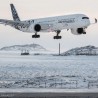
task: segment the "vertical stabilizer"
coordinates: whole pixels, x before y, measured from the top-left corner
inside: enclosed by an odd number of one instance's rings
[[[20,21],[20,19],[16,10],[13,4],[10,4],[12,13],[13,19],[15,21]]]

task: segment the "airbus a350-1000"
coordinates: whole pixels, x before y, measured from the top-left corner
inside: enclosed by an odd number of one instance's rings
[[[93,23],[90,22],[90,18],[87,16],[83,14],[75,14],[67,15],[59,16],[44,18],[35,19],[23,21],[21,21],[13,4],[10,4],[13,18],[13,20],[10,20],[0,19],[0,23],[2,24],[9,25],[13,27],[18,30],[22,31],[23,32],[27,32],[34,33],[36,34],[32,35],[32,38],[40,38],[40,35],[37,34],[40,32],[56,32],[56,36],[54,36],[54,39],[61,39],[61,36],[59,35],[61,31],[61,30],[65,29],[69,30],[70,29],[72,33],[73,34],[77,35],[86,34],[86,28]],[[97,19],[95,17],[94,21],[95,19],[94,23],[97,23]]]

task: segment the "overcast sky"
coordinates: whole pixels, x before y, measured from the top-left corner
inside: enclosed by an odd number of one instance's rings
[[[82,13],[87,15],[91,17],[92,18],[97,18],[98,20],[98,0],[1,0],[0,3],[0,19],[12,19],[10,8],[10,3],[13,3],[15,6],[22,21],[23,20],[27,20],[41,17],[45,17],[61,15],[65,15],[71,13]],[[93,25],[89,26],[87,30],[87,34],[85,35],[77,36],[70,33],[72,32],[64,30],[61,32],[62,38],[61,40],[54,40],[53,37],[56,34],[52,32],[50,33],[41,33],[41,38],[39,39],[32,39],[32,37],[31,37],[33,33],[24,33],[20,31],[16,30],[13,28],[9,26],[5,26],[1,24],[0,25],[0,48],[4,46],[15,45],[20,44],[18,45],[25,44],[29,44],[36,43],[41,45],[45,47],[46,49],[51,50],[56,50],[58,49],[58,45],[59,41],[61,43],[62,51],[67,50],[71,48],[83,46],[88,45],[93,45],[98,46],[98,24]]]

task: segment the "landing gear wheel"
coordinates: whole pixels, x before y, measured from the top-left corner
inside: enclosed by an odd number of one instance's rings
[[[54,39],[61,39],[63,37],[59,36],[54,36]]]
[[[83,32],[83,34],[86,34],[86,32]]]
[[[36,38],[40,38],[40,35],[36,35]]]
[[[32,35],[32,38],[40,38],[40,35]]]

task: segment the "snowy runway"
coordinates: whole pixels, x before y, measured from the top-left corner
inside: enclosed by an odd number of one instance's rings
[[[96,89],[91,89],[93,90],[89,89],[90,90],[86,89],[85,90],[81,89],[77,89],[79,90],[75,89],[70,89],[72,90],[66,89],[67,90],[63,89],[29,89],[31,88],[27,89],[29,88],[26,88],[22,89],[0,89],[0,97],[9,98],[30,98],[28,97],[32,98],[30,97],[39,98],[39,97],[46,98],[66,98],[64,97],[71,98],[75,97],[82,98],[80,97],[85,98],[89,98],[87,97],[92,98],[97,98],[98,96],[98,90]]]

